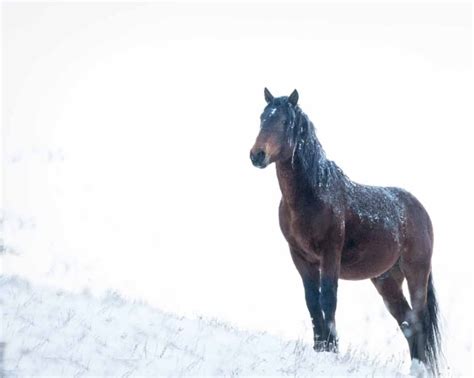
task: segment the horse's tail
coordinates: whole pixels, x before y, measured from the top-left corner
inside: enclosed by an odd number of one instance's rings
[[[428,279],[427,294],[427,302],[423,317],[423,331],[425,338],[425,355],[428,363],[434,374],[439,374],[439,367],[440,359],[442,354],[441,349],[441,336],[439,326],[439,308],[433,284],[432,274],[431,272]]]

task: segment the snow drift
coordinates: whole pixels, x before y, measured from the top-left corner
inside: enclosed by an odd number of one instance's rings
[[[90,293],[72,294],[56,289],[31,285],[26,281],[15,276],[5,276],[0,279],[0,298],[3,309],[3,331],[2,340],[4,347],[2,375],[13,376],[39,375],[74,376],[106,375],[115,376],[158,375],[223,375],[227,376],[244,375],[340,376],[404,376],[399,361],[380,361],[359,351],[349,350],[341,354],[323,353],[315,354],[310,345],[298,340],[284,340],[262,332],[254,333],[243,331],[214,319],[188,319],[160,311],[142,302],[127,301],[114,291],[100,298],[93,297]]]

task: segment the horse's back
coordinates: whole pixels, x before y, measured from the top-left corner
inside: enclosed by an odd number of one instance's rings
[[[368,233],[371,230],[385,230],[398,235],[402,231],[406,218],[406,203],[405,196],[410,194],[401,188],[371,186],[352,183],[348,188],[346,196],[346,221],[360,223],[361,227],[366,228]]]

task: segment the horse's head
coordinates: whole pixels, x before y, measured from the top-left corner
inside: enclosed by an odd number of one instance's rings
[[[275,98],[266,87],[264,93],[267,104],[261,116],[260,130],[255,143],[250,152],[250,158],[254,166],[264,168],[273,162],[287,160],[291,158],[293,151],[290,134],[291,130],[294,125],[296,108],[298,99],[298,93],[295,89],[289,97],[284,96]]]

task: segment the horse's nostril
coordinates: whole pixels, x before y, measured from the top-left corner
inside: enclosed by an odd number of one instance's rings
[[[266,155],[264,151],[262,150],[259,151],[255,153],[253,153],[251,152],[250,156],[252,163],[256,166],[261,166],[263,163],[266,157]]]

